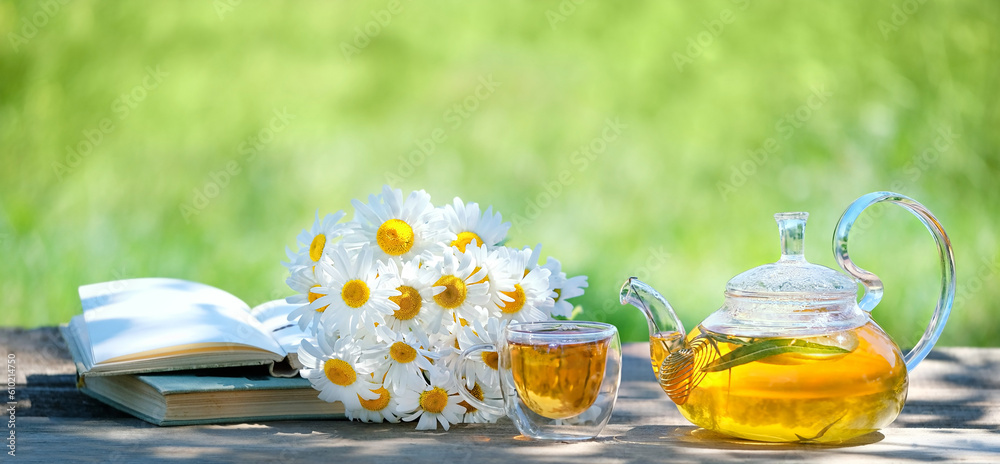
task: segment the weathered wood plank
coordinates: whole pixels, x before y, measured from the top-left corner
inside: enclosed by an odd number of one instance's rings
[[[557,462],[591,462],[792,461],[831,462],[854,460],[903,462],[952,461],[995,462],[1000,458],[1000,437],[996,430],[952,429],[948,430],[892,427],[841,446],[763,444],[727,438],[689,425],[657,425],[611,424],[597,440],[579,443],[544,443],[520,438],[509,422],[455,426],[448,432],[419,432],[406,425],[329,422],[284,422],[280,423],[158,428],[137,421],[26,417],[18,450],[24,456],[87,462],[130,462],[149,459],[242,462],[462,462],[466,463]]]
[[[458,425],[449,432],[416,432],[411,424],[365,424],[342,421],[312,421],[159,428],[123,414],[79,394],[74,385],[74,369],[61,338],[53,328],[29,330],[0,329],[0,346],[4,355],[14,353],[17,360],[17,457],[45,462],[64,461],[74,462],[197,459],[201,461],[285,462],[308,460],[344,462],[509,462],[520,459],[546,463],[596,459],[611,462],[807,460],[811,462],[830,462],[862,459],[866,461],[914,461],[945,460],[1000,463],[1000,349],[939,348],[912,374],[907,404],[897,421],[885,430],[836,447],[809,445],[774,445],[735,440],[687,424],[653,380],[646,344],[626,344],[621,394],[610,425],[598,440],[574,444],[526,442],[506,419],[496,424]]]
[[[0,328],[0,350],[5,358],[10,354],[14,354],[16,362],[17,402],[17,411],[20,416],[39,416],[93,418],[118,418],[131,417],[78,392],[75,385],[75,376],[76,370],[64,341],[56,328],[50,327],[29,330]]]

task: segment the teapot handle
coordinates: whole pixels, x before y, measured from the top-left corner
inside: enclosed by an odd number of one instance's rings
[[[897,193],[883,191],[870,193],[855,200],[846,210],[836,226],[833,241],[833,249],[837,262],[846,272],[860,281],[866,288],[865,294],[858,304],[863,311],[870,312],[882,298],[883,285],[880,279],[874,274],[857,266],[850,260],[848,252],[848,233],[862,212],[871,205],[885,201],[900,205],[916,216],[931,233],[937,244],[942,270],[941,293],[929,325],[915,347],[903,356],[908,371],[912,371],[928,354],[942,333],[952,307],[956,285],[955,280],[954,257],[950,241],[943,227],[934,215],[924,206],[911,198]]]

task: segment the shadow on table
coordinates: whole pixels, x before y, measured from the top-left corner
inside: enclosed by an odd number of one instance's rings
[[[720,460],[728,458],[741,459],[751,458],[763,460],[812,459],[823,456],[837,456],[849,459],[859,459],[864,462],[880,459],[887,459],[893,462],[927,462],[952,461],[963,456],[964,452],[972,450],[986,454],[1000,453],[1000,447],[993,443],[956,437],[954,443],[943,442],[934,444],[926,443],[912,443],[902,447],[898,442],[879,447],[865,447],[883,442],[885,435],[880,432],[874,432],[836,444],[763,443],[734,438],[693,426],[649,426],[636,426],[614,439],[623,443],[661,447],[663,456],[682,457],[694,453],[702,458],[707,456],[702,450],[717,450],[719,454],[711,453]],[[947,430],[939,433],[949,434],[958,432]],[[683,449],[692,450],[688,454]]]
[[[797,443],[781,443],[761,442],[741,439],[693,426],[662,426],[648,425],[634,427],[623,435],[613,437],[618,441],[637,444],[662,444],[667,443],[695,448],[723,449],[728,450],[810,450],[854,447],[878,443],[884,439],[884,435],[878,431],[838,443],[803,444]]]
[[[531,441],[518,435],[512,423],[456,425],[449,431],[415,431],[412,424],[370,424],[342,421],[297,421],[243,424],[227,426],[156,427],[134,419],[118,419],[81,423],[73,421],[48,423],[46,432],[72,448],[78,456],[102,455],[105,462],[134,462],[139,456],[159,461],[194,460],[201,462],[267,462],[280,464],[298,462],[328,462],[333,457],[335,462],[475,462],[479,464],[522,462],[582,462],[612,460],[623,462],[702,461],[743,460],[773,461],[780,460],[805,460],[834,457],[867,461],[885,458],[897,462],[926,462],[953,460],[964,452],[1000,453],[1000,447],[991,441],[976,439],[971,443],[963,436],[927,443],[883,443],[883,433],[875,432],[838,445],[770,444],[734,439],[693,426],[669,426],[645,425],[622,429],[616,434],[606,434],[595,440],[571,443]],[[25,431],[27,437],[38,431]]]

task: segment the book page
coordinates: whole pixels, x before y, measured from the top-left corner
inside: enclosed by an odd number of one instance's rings
[[[235,344],[251,346],[284,357],[286,353],[256,318],[252,317],[246,304],[231,294],[204,284],[170,278],[140,278],[80,286],[79,291],[95,364],[147,352],[163,353],[174,347],[204,344],[215,345]]]
[[[288,354],[297,352],[302,339],[312,337],[299,328],[298,324],[287,319],[288,314],[298,308],[300,304],[287,304],[284,299],[270,301],[257,306],[251,310],[251,314],[260,321],[263,326]]]

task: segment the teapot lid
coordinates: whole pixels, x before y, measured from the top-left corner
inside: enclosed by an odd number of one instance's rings
[[[803,253],[805,224],[809,213],[776,213],[775,218],[779,225],[782,253],[777,262],[756,267],[731,278],[726,287],[726,302],[720,310],[711,314],[702,324],[706,329],[725,334],[754,337],[782,336],[787,337],[811,336],[853,329],[866,323],[869,317],[857,305],[857,284],[850,278],[832,269],[806,261]]]
[[[786,301],[841,300],[847,298],[857,298],[857,285],[855,281],[831,268],[807,262],[804,255],[804,234],[808,213],[804,212],[775,213],[775,219],[779,226],[781,245],[781,257],[777,262],[759,266],[744,272],[734,277],[726,284],[726,297],[744,297],[779,298]]]

